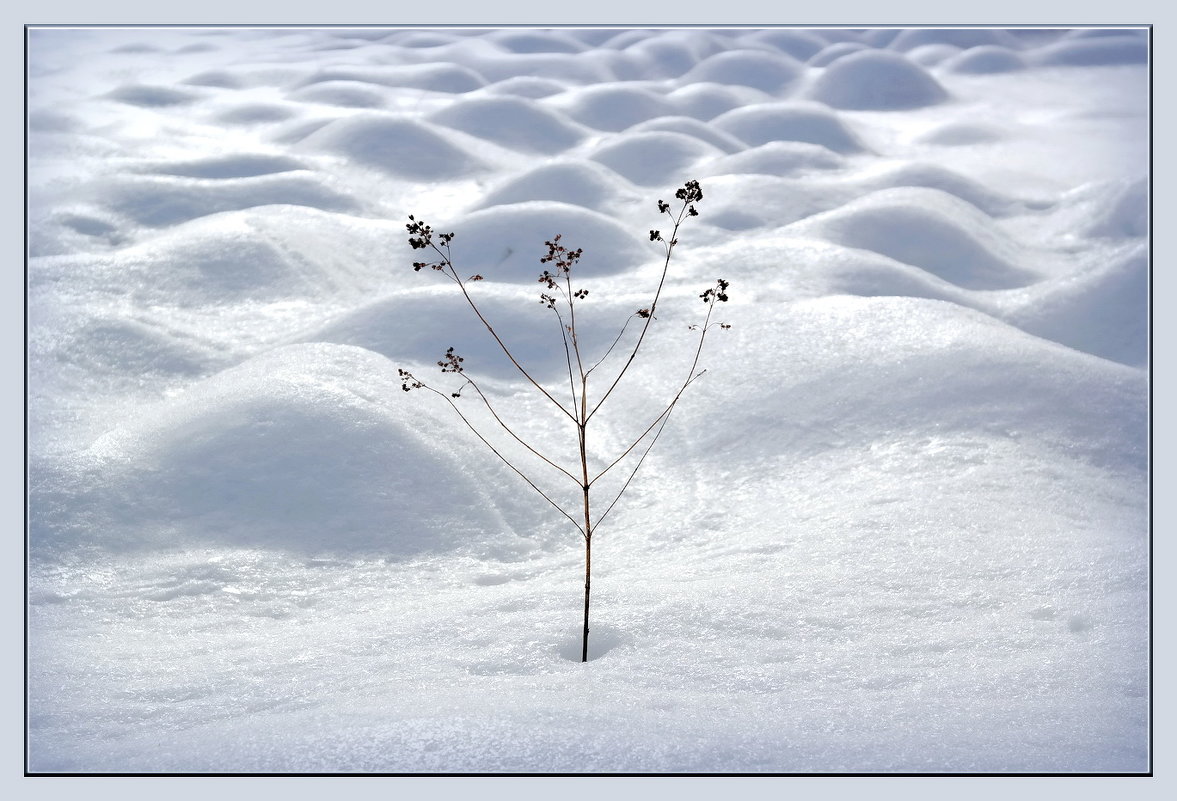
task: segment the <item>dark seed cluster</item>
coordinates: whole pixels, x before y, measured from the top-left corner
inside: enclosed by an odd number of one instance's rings
[[[583,249],[569,250],[560,244],[562,234],[558,234],[550,241],[545,241],[549,253],[540,259],[541,263],[555,262],[556,276],[568,275],[573,265],[580,259]],[[546,280],[541,277],[541,281]]]
[[[676,191],[676,198],[683,200],[684,202],[691,203],[701,201],[703,196],[700,184],[697,180],[688,180],[684,186]]]
[[[562,244],[562,234],[558,234],[545,243],[548,252],[539,260],[541,264],[553,265],[539,275],[538,282],[554,292],[540,293],[539,303],[556,311],[558,297],[568,292],[567,302],[586,299],[590,291],[582,288],[573,291],[569,283],[570,272],[583,255],[582,249],[569,249]],[[406,228],[409,234],[408,242],[414,250],[431,249],[439,258],[435,261],[417,261],[412,263],[415,272],[426,268],[445,272],[455,283],[462,284],[450,259],[450,243],[455,236],[454,232],[436,233],[430,225],[409,214]],[[682,204],[677,213],[673,212],[671,204],[661,199],[657,201],[658,211],[670,217],[676,234],[685,216],[699,216],[695,206],[704,197],[698,180],[689,180],[674,195]],[[452,346],[437,363],[443,373],[464,374],[463,357],[456,355]],[[718,278],[715,286],[704,291],[699,297],[707,304],[728,301],[728,281]],[[401,369],[399,373],[404,391],[428,387],[409,372]],[[679,243],[676,237],[667,242],[658,229],[649,229],[650,242],[664,242],[668,252]],[[635,315],[643,319],[654,319],[654,305],[636,310]],[[472,282],[485,280],[481,274],[473,274],[466,280]],[[732,327],[725,323],[710,323],[725,329]],[[565,325],[566,330],[575,336],[573,326]],[[453,392],[450,397],[459,398],[461,392]],[[568,285],[567,291],[561,284]]]
[[[422,221],[417,221],[413,215],[409,215],[409,222],[405,225],[410,235],[408,242],[413,250],[431,248],[439,250],[433,241],[433,228]],[[443,270],[449,262],[447,258],[437,262],[413,262],[414,272],[427,267],[437,271]],[[441,245],[448,249],[449,244],[455,235],[453,232],[438,234]]]
[[[461,364],[465,359],[453,353],[455,348],[451,347],[447,349],[444,359],[436,363],[442,368],[442,372],[462,373],[463,371]]]
[[[402,390],[406,392],[416,389],[421,388],[425,385],[416,380],[414,376],[409,372],[403,369],[398,368],[398,373],[402,381]]]
[[[683,201],[687,206],[687,216],[699,216],[693,204],[700,201],[703,196],[700,184],[697,180],[690,180],[676,191],[676,198]],[[657,203],[659,212],[670,214],[670,204],[660,199]],[[651,230],[650,235],[651,241],[657,241],[661,238],[657,231]]]
[[[705,290],[700,296],[706,304],[714,300],[725,302],[729,299],[726,293],[729,283],[723,279],[717,279],[717,283],[715,287]]]
[[[555,272],[545,269],[538,278],[538,282],[543,284],[549,289],[559,289],[557,281],[563,278],[567,280],[572,268],[581,257],[583,253],[582,249],[571,250],[561,245],[562,234],[557,234],[552,240],[544,242],[548,249],[548,253],[539,259],[542,264],[554,263]],[[555,298],[545,293],[540,295],[540,303],[551,309],[555,308]],[[575,292],[573,296],[578,299],[582,299],[587,296],[589,290],[581,289]]]

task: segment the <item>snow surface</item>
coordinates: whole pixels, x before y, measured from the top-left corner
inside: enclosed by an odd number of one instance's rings
[[[1007,772],[1136,772],[1149,770],[1148,223],[1148,41],[1143,30],[365,29],[35,29],[29,32],[28,769],[37,772]],[[517,375],[443,280],[413,271],[403,223],[410,212],[456,235],[453,252],[487,312],[540,379],[559,388],[563,354],[535,283],[545,238],[584,248],[583,338],[598,348],[649,298],[661,264],[656,202],[693,177],[703,182],[700,216],[685,225],[646,354],[590,429],[599,466],[626,444],[685,375],[700,291],[726,277],[732,297],[703,357],[709,373],[691,386],[638,479],[595,538],[591,662],[578,663],[583,556],[577,532],[481,446],[438,398],[400,391],[398,366],[424,374],[451,344],[539,447],[572,459],[575,440]]]

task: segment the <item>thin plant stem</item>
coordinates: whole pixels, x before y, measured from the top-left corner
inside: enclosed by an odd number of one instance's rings
[[[493,444],[488,441],[468,419],[451,398],[439,391],[426,385],[420,387],[430,391],[443,398],[454,410],[469,429],[506,465],[517,474],[552,506],[564,516],[584,535],[584,530],[579,522],[574,518],[498,450]]]
[[[518,436],[514,430],[503,421],[478,384],[467,376],[463,375],[469,385],[472,386],[483,402],[492,416],[507,433],[521,445],[538,458],[565,475],[579,485],[580,481],[569,471],[541,453],[535,448]]]
[[[470,295],[464,283],[458,274],[450,258],[448,243],[444,254],[431,240],[429,244],[442,258],[449,271],[448,275],[459,287],[468,304],[507,357],[523,376],[566,415],[575,420],[574,416],[558,401],[523,367],[497,333],[491,324],[484,316]]]
[[[635,315],[631,315],[626,320],[617,336],[606,351],[589,370],[585,373],[586,377],[589,375],[608,358],[622,338],[630,323],[634,318]]]
[[[568,343],[568,338],[563,318],[558,309],[554,305],[550,306],[555,313],[560,330],[566,359],[566,363],[570,384],[570,388],[573,410],[578,405],[575,381],[573,374],[571,354]],[[580,422],[577,418],[576,422]]]
[[[656,307],[666,280],[672,253],[677,241],[677,233],[689,203],[684,200],[683,206],[675,220],[670,240],[666,243],[667,247],[664,263],[655,294],[639,336],[627,360],[609,387],[596,403],[586,419],[591,418],[601,407],[619,383],[635,359],[651,323],[655,317]]]
[[[650,442],[638,460],[637,463],[617,494],[597,520],[595,526],[598,527],[621,498],[664,429],[675,406],[688,386],[707,371],[695,372],[707,334],[711,326],[710,321],[716,299],[713,294],[708,304],[708,310],[700,332],[699,339],[687,378],[665,410],[626,451],[595,478],[594,482],[621,461],[649,432],[660,419],[661,423]]]
[[[687,386],[707,371],[703,370],[693,376],[680,388],[679,392],[675,397],[637,438],[611,463],[590,481],[590,485],[594,484],[614,467],[626,458],[656,426],[668,416],[683,391]]]

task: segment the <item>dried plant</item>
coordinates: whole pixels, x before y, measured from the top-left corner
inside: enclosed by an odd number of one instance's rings
[[[548,252],[538,260],[547,266],[537,278],[544,289],[538,301],[553,312],[561,334],[568,379],[567,395],[542,385],[516,357],[481,310],[468,285],[485,279],[479,274],[463,279],[450,257],[454,233],[435,233],[432,227],[410,215],[407,228],[412,249],[429,251],[434,261],[413,262],[414,271],[428,269],[442,273],[457,286],[468,305],[522,377],[554,407],[553,414],[570,419],[576,429],[576,464],[566,465],[540,452],[503,419],[475,378],[466,373],[462,359],[451,346],[437,363],[443,373],[454,373],[463,380],[457,388],[445,393],[406,370],[399,369],[403,390],[427,389],[447,402],[472,432],[497,456],[578,530],[585,546],[585,569],[582,662],[588,659],[589,614],[591,577],[591,547],[593,535],[627,490],[649,452],[658,439],[686,388],[707,371],[698,368],[707,333],[714,327],[729,328],[729,324],[711,321],[716,302],[727,302],[728,281],[721,279],[699,295],[707,307],[702,322],[689,327],[696,335],[688,371],[674,395],[658,409],[642,432],[609,460],[606,467],[593,475],[589,467],[589,424],[629,372],[654,320],[682,223],[698,214],[696,206],[703,197],[698,181],[689,181],[676,191],[677,209],[659,199],[657,209],[671,220],[673,227],[668,239],[655,229],[649,231],[649,241],[660,243],[666,252],[661,274],[651,302],[628,317],[606,351],[594,361],[586,360],[578,333],[578,302],[586,301],[590,290],[574,285],[574,270],[584,251],[564,246],[560,233],[545,243]],[[500,447],[474,424],[458,403],[467,387],[472,390],[507,437],[575,484],[582,502],[579,509],[571,512]],[[600,512],[592,503],[597,482],[624,462],[630,473]],[[603,378],[604,391],[590,396],[590,378],[616,352],[629,354],[609,378]],[[618,351],[628,331],[633,342]],[[640,321],[636,336],[629,329],[634,320]]]

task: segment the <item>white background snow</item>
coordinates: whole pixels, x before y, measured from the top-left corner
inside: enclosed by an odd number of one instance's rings
[[[29,362],[28,769],[35,771],[1135,772],[1148,769],[1148,49],[1143,31],[737,29],[227,30],[33,30],[29,42]],[[578,663],[582,557],[578,535],[426,394],[401,392],[396,367],[424,370],[453,344],[539,443],[573,457],[568,436],[494,353],[449,285],[413,271],[403,223],[409,212],[453,232],[458,268],[488,277],[475,289],[540,374],[557,386],[560,350],[537,294],[543,240],[557,233],[584,252],[588,335],[603,338],[647,300],[661,260],[646,231],[663,226],[654,203],[692,177],[703,183],[701,214],[684,228],[651,346],[594,435],[604,459],[682,376],[702,289],[724,276],[733,296],[703,358],[709,373],[689,390],[631,491],[595,539],[591,662]]]

